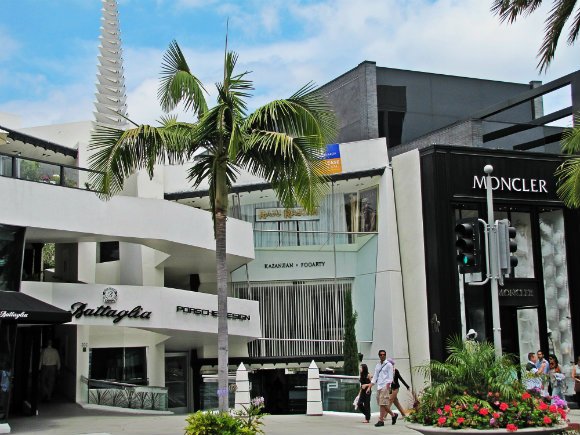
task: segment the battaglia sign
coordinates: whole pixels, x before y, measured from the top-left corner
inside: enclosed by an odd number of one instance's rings
[[[215,310],[204,309],[192,307],[176,306],[176,312],[181,312],[187,314],[193,314],[197,315],[206,316],[218,317],[218,312]],[[246,320],[250,320],[251,316],[250,315],[234,313],[227,313],[227,319]]]
[[[142,319],[149,320],[152,313],[151,311],[145,311],[141,305],[137,306],[130,310],[117,310],[113,309],[108,305],[102,305],[96,308],[87,308],[88,304],[81,302],[77,302],[71,305],[71,310],[72,316],[78,319],[84,316],[87,317],[102,317],[113,318],[113,323],[118,323],[125,318],[134,319]]]
[[[256,213],[255,218],[256,222],[292,221],[320,220],[318,207],[313,213],[308,213],[304,208],[296,207],[294,208],[264,208],[256,209]]]
[[[25,311],[20,312],[8,311],[0,311],[0,318],[7,319],[12,319],[16,320],[22,318],[28,318],[28,313],[24,312]]]

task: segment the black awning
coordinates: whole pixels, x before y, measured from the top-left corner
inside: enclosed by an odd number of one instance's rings
[[[10,291],[0,291],[0,321],[5,320],[12,320],[20,324],[58,324],[70,322],[72,318],[71,313],[20,292]]]

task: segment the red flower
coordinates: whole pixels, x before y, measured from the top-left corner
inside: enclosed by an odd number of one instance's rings
[[[507,410],[509,406],[508,405],[507,403],[503,402],[499,405],[500,410],[503,411]]]
[[[438,424],[441,425],[443,425],[446,421],[447,420],[446,417],[440,417],[438,420]]]
[[[560,408],[557,409],[557,410],[561,417],[565,420],[566,418],[566,411],[564,409]]]
[[[493,418],[497,419],[500,418],[501,414],[497,412],[495,412],[491,415],[493,415]]]
[[[442,411],[440,407],[439,409],[438,407],[437,412],[438,415],[442,415]]]
[[[556,405],[553,404],[549,406],[549,411],[553,413],[557,412],[558,409]]]
[[[458,424],[462,424],[465,420],[463,417],[459,417],[458,419],[457,417],[457,422]]]
[[[486,408],[482,408],[479,410],[479,414],[484,415],[482,416],[487,416],[489,414],[489,410]]]
[[[444,411],[448,413],[451,411],[451,406],[449,405],[445,405],[444,407]]]
[[[549,407],[545,402],[541,401],[538,407],[541,411],[546,411]]]
[[[512,423],[508,424],[507,424],[506,428],[508,432],[513,432],[517,431],[518,428],[517,427],[515,424],[510,424]]]
[[[492,392],[488,392],[488,397],[490,397],[494,394]]]
[[[474,404],[473,407],[474,410],[478,410],[479,408],[480,407],[476,404]]]
[[[544,424],[551,424],[552,422],[551,418],[547,416],[546,415],[543,419]]]
[[[527,392],[526,392],[522,394],[522,399],[525,400],[530,398],[532,396]]]

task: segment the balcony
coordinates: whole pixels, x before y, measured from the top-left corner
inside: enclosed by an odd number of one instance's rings
[[[98,172],[90,170],[67,165],[51,163],[45,161],[8,154],[0,153],[0,176],[5,177],[60,186],[65,187],[90,191],[95,192],[91,187],[88,181],[91,174],[95,174]]]

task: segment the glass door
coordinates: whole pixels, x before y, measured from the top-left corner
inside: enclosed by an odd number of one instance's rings
[[[189,401],[188,398],[188,357],[187,353],[165,353],[165,385],[168,390],[168,406],[169,410],[178,413],[187,413]]]

